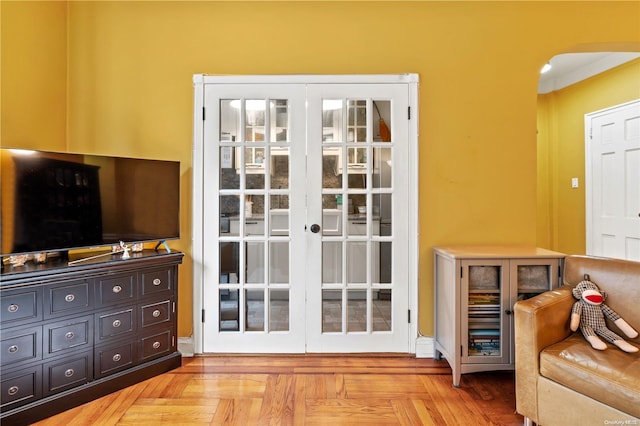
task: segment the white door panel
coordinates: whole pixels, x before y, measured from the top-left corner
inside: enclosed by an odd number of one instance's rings
[[[587,153],[587,254],[634,260],[640,260],[640,100],[613,108],[586,115]]]

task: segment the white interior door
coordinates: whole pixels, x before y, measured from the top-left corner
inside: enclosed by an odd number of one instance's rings
[[[587,254],[640,261],[640,100],[620,106],[586,115],[586,184]]]
[[[412,210],[407,208],[411,185],[409,181],[409,85],[405,83],[334,84],[262,77],[216,78],[196,93],[196,106],[203,105],[202,118],[195,121],[194,174],[194,281],[201,281],[202,320],[197,329],[201,330],[202,352],[281,353],[326,352],[410,352],[409,328],[410,248],[409,227]]]

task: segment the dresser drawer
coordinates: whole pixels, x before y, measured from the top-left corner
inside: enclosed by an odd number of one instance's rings
[[[143,362],[153,358],[161,357],[170,353],[173,351],[173,342],[172,333],[169,329],[165,331],[144,337],[140,341],[141,349],[141,359]]]
[[[170,322],[172,319],[172,301],[170,300],[160,302],[141,306],[141,327],[144,328],[156,325],[158,324]]]
[[[141,293],[142,297],[163,294],[171,294],[173,291],[173,268],[161,268],[163,269],[148,270],[140,273]]]
[[[25,404],[40,398],[42,393],[42,366],[38,365],[25,369],[8,373],[3,373],[0,387],[1,391],[0,403],[3,411]]]
[[[106,278],[106,277],[96,279],[96,306],[105,306],[134,301],[137,295],[135,275],[128,274],[119,276]]]
[[[41,338],[42,326],[34,326],[25,328],[13,329],[6,331],[2,329],[2,337],[0,345],[0,361],[3,368],[10,366],[19,362],[27,362],[39,360],[42,356],[42,347]]]
[[[134,364],[136,356],[135,352],[136,342],[129,342],[113,347],[96,349],[95,364],[95,373],[97,378],[105,376],[129,367]]]
[[[93,345],[93,316],[88,316],[44,325],[45,347],[45,357],[56,355],[60,352],[66,350],[77,349]]]
[[[0,294],[0,321],[3,327],[16,325],[33,321],[37,321],[42,319],[42,311],[41,307],[42,291],[41,287],[32,287],[27,289],[9,290],[2,291]]]
[[[60,315],[71,315],[77,312],[85,311],[93,307],[92,287],[89,282],[84,281],[75,281],[50,285],[44,288],[45,296],[44,304],[46,311],[44,316],[48,318]]]
[[[94,352],[90,351],[61,359],[44,364],[43,369],[44,378],[43,385],[43,392],[44,396],[64,390],[90,381],[93,375],[92,361]]]
[[[120,311],[96,314],[97,328],[97,335],[100,340],[117,336],[121,337],[129,333],[134,333],[136,328],[135,319],[135,313],[134,308],[127,308]]]

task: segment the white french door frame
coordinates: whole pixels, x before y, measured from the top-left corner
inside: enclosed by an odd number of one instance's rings
[[[192,344],[194,353],[203,353],[204,339],[203,315],[204,305],[203,289],[205,285],[204,232],[204,188],[205,170],[203,150],[204,144],[204,127],[201,115],[205,111],[205,84],[375,84],[403,83],[408,85],[409,99],[409,125],[408,152],[409,196],[406,204],[409,211],[409,233],[410,239],[407,243],[409,255],[408,290],[410,317],[407,340],[410,353],[415,353],[418,337],[418,275],[419,233],[418,210],[419,202],[418,179],[418,74],[357,75],[276,75],[212,76],[198,74],[193,76],[194,90],[194,103],[192,185],[192,249],[193,271],[193,327]]]

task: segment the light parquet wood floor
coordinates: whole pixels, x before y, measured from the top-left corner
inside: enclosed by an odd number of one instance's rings
[[[151,425],[162,424],[185,425],[463,425],[523,425],[523,417],[515,413],[514,376],[512,372],[488,372],[463,375],[459,389],[452,386],[451,370],[446,362],[396,355],[226,355],[183,358],[182,367],[36,423],[40,426],[81,425]]]

